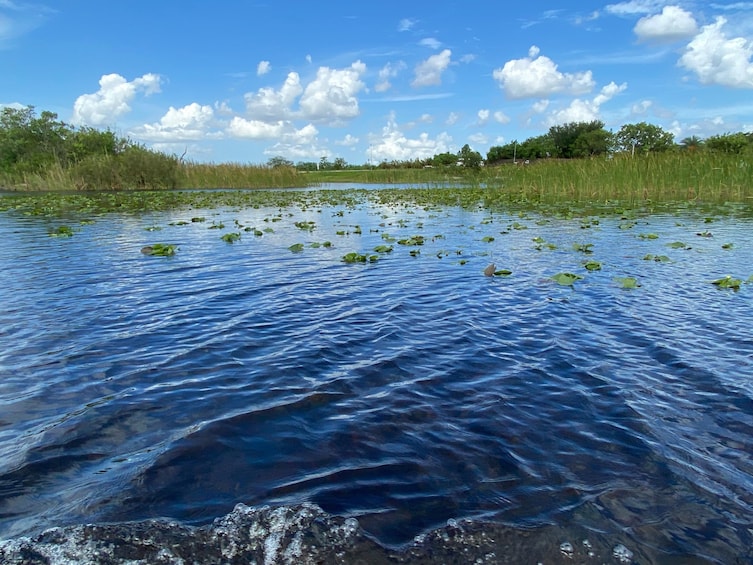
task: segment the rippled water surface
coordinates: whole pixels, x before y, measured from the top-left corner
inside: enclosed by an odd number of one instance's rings
[[[5,212],[0,217],[0,538],[33,533],[54,525],[169,517],[200,525],[230,511],[238,501],[250,505],[314,502],[330,513],[357,517],[364,529],[385,545],[400,545],[450,519],[475,518],[521,527],[576,522],[600,532],[621,533],[638,549],[700,556],[720,561],[748,553],[753,542],[753,286],[744,282],[738,292],[710,284],[728,274],[746,281],[753,273],[753,221],[736,215],[707,218],[691,211],[622,217],[618,213],[587,217],[465,209],[390,207],[367,200],[349,207],[190,210],[134,215],[73,216],[59,221]],[[174,257],[145,256],[140,247],[157,242],[178,244]],[[425,237],[423,246],[392,244],[392,253],[375,254],[374,247],[417,235]],[[377,262],[347,264],[340,260],[349,251],[381,256]],[[583,276],[571,288],[550,280],[561,271]],[[71,238],[47,236],[62,223],[76,228]],[[486,277],[482,271],[491,262],[511,275]],[[615,277],[635,277],[641,286],[625,290]],[[219,238],[227,232],[241,232],[241,240],[230,245]],[[588,260],[601,262],[601,270],[585,269]],[[288,250],[295,243],[305,244],[301,253]]]

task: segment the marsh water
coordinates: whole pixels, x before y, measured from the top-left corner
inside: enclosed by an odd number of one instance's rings
[[[532,530],[546,525],[575,524],[612,538],[649,562],[680,554],[720,562],[751,558],[753,532],[753,283],[753,220],[749,215],[668,208],[660,212],[563,213],[442,206],[387,205],[366,195],[348,205],[190,209],[148,213],[69,214],[63,218],[0,213],[0,538],[34,535],[48,527],[82,523],[106,523],[166,517],[188,524],[206,524],[242,503],[251,506],[315,503],[330,514],[355,518],[366,533],[385,547],[400,547],[454,520],[467,519]],[[140,249],[158,242],[178,245],[174,257],[146,256]],[[727,275],[742,279],[738,290],[711,284]],[[562,271],[580,275],[571,286],[559,284],[551,278]],[[368,255],[366,262],[346,263],[341,258],[351,252]],[[74,229],[71,237],[48,236],[64,223]],[[490,262],[510,274],[483,275]],[[220,238],[231,231],[242,235],[234,244]]]

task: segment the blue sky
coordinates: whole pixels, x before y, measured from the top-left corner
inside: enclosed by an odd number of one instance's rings
[[[466,143],[485,156],[489,147],[544,134],[552,125],[598,119],[615,132],[624,124],[644,121],[658,125],[681,138],[753,130],[753,1],[682,1],[632,0],[614,3],[573,0],[512,2],[464,1],[263,1],[217,0],[213,2],[163,0],[116,2],[97,0],[36,1],[0,0],[0,104],[54,111],[67,123],[112,129],[150,147],[202,162],[264,163],[278,155],[296,162],[341,158],[353,164],[429,157],[447,151],[456,152]]]

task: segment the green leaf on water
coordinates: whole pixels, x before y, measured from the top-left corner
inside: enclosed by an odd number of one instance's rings
[[[512,271],[507,269],[502,269],[494,271],[493,275],[496,276],[508,276],[512,274]]]
[[[221,239],[226,242],[231,244],[235,242],[240,240],[242,234],[238,233],[227,233],[222,236]]]
[[[741,279],[734,278],[730,275],[727,275],[724,277],[711,282],[719,288],[730,288],[735,290],[739,289],[742,283]]]
[[[48,234],[52,237],[70,237],[74,234],[73,229],[66,225],[61,225],[55,230]]]
[[[734,244],[732,243],[726,243],[722,245],[723,250],[724,249],[730,249],[734,247]]]
[[[598,261],[592,260],[585,263],[584,266],[587,270],[592,271],[601,270],[602,264]]]
[[[574,250],[588,254],[593,252],[592,250],[593,244],[589,243],[585,244],[574,244],[573,247]]]
[[[317,242],[313,242],[308,246],[311,248],[317,248],[321,247],[321,243]]]
[[[671,243],[667,244],[670,248],[677,249],[689,249],[691,248],[684,243],[685,242],[676,241]]]
[[[658,234],[654,233],[648,233],[646,234],[639,234],[638,237],[642,239],[650,239],[648,240],[658,239]]]
[[[624,289],[630,289],[637,288],[641,286],[637,279],[633,277],[614,277],[614,281],[618,284]]]
[[[482,238],[483,243],[484,242],[492,242],[496,239],[492,236],[486,236]]]
[[[141,249],[141,252],[146,255],[157,256],[173,256],[177,248],[177,245],[171,244],[156,243],[151,245],[146,246]]]
[[[563,272],[555,275],[550,278],[561,285],[568,286],[572,286],[575,281],[584,279],[580,276],[572,273]]]
[[[388,253],[393,251],[393,247],[389,245],[379,245],[374,248],[374,251],[378,253]]]
[[[304,249],[304,244],[302,243],[296,243],[288,247],[289,250],[294,253],[298,253],[303,251]]]

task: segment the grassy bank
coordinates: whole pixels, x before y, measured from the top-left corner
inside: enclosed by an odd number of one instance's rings
[[[372,169],[300,172],[291,167],[275,168],[236,164],[208,164],[182,163],[177,160],[131,162],[128,169],[116,169],[101,161],[67,168],[55,164],[41,172],[24,175],[20,178],[0,178],[0,186],[23,191],[122,189],[192,189],[215,188],[240,189],[305,187],[329,183],[404,184],[435,187],[453,185],[484,187],[509,200],[536,202],[594,202],[617,201],[632,203],[644,201],[665,201],[750,202],[753,197],[753,162],[741,156],[708,152],[672,152],[638,157],[619,156],[609,159],[542,160],[530,163],[507,164],[473,171],[456,167],[421,169]]]

